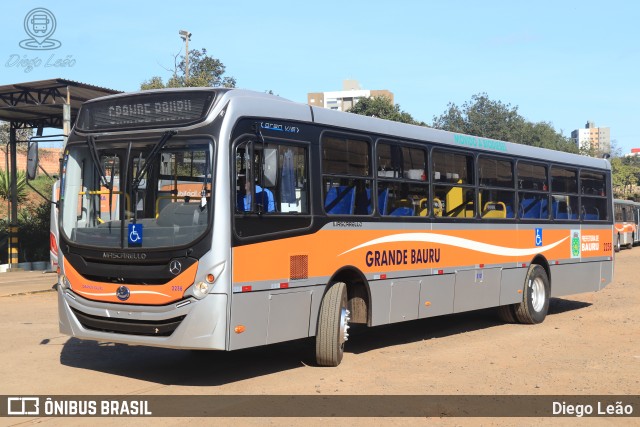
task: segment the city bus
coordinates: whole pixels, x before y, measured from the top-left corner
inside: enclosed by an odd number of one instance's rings
[[[615,251],[619,251],[622,246],[626,246],[629,250],[640,241],[640,237],[638,232],[640,229],[640,203],[627,200],[614,199],[614,213],[615,217],[614,232]]]
[[[336,367],[342,360],[351,324],[376,326],[492,307],[506,322],[536,324],[544,320],[552,297],[600,290],[613,280],[613,206],[610,164],[605,160],[399,123],[295,103],[276,96],[237,89],[191,88],[121,94],[88,101],[81,108],[63,155],[58,214],[58,303],[60,332],[83,339],[183,349],[235,350],[315,336],[316,364]]]
[[[57,271],[58,267],[58,210],[56,207],[59,199],[60,181],[56,180],[52,186],[50,221],[50,263],[52,271]]]

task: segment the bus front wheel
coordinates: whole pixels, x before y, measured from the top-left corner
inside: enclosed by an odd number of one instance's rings
[[[546,272],[544,268],[537,264],[532,264],[527,273],[524,286],[522,302],[516,305],[514,314],[516,318],[520,323],[529,324],[537,324],[542,322],[545,318],[548,311],[550,294],[550,283]]]
[[[616,242],[614,249],[615,252],[619,252],[621,249],[620,236],[618,233],[617,237]]]
[[[349,327],[350,313],[347,307],[347,293],[346,284],[341,281],[332,285],[323,297],[321,304],[316,337],[316,360],[319,366],[338,366],[343,358],[344,349],[344,345],[348,338],[348,331]]]

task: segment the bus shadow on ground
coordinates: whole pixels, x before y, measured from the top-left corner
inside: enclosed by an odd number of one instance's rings
[[[66,366],[95,371],[167,385],[196,386],[217,386],[307,366],[315,367],[315,339],[311,338],[229,352],[180,350],[81,340],[71,337],[63,346],[59,361]],[[502,325],[493,308],[369,328],[354,324],[351,337],[346,348],[347,353],[360,354],[387,347],[446,337]],[[549,316],[585,308],[592,304],[552,297],[550,304]]]
[[[346,351],[356,354],[365,353],[375,349],[446,337],[493,327],[506,324],[497,315],[495,307],[467,312],[405,322],[369,328],[354,325],[354,330]],[[590,306],[590,303],[556,298],[551,298],[548,314],[551,316],[565,312],[582,309]]]
[[[196,386],[218,386],[302,367],[309,364],[313,360],[314,340],[311,338],[234,351],[181,350],[82,340],[71,337],[64,345],[60,357],[60,363],[66,366],[100,372],[167,385]]]

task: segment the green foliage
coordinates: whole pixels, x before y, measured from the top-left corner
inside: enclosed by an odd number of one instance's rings
[[[18,225],[19,229],[18,234],[20,246],[19,256],[21,261],[47,261],[49,258],[49,252],[50,212],[51,204],[45,201],[38,205],[33,209],[22,209],[18,215]]]
[[[5,170],[0,170],[0,198],[6,200],[10,200],[11,196],[11,177],[9,172]],[[17,199],[19,203],[24,201],[27,195],[26,174],[24,171],[17,171]]]
[[[225,72],[226,68],[220,60],[207,55],[207,50],[203,48],[200,50],[189,50],[189,79],[186,78],[186,63],[185,56],[181,56],[181,61],[174,66],[173,75],[165,84],[161,76],[155,76],[141,84],[141,89],[145,90],[165,88],[190,87],[226,87],[231,88],[236,86],[236,79],[229,76],[223,76]]]
[[[45,175],[38,175],[34,180],[30,181],[31,186],[32,186],[44,196],[51,197],[52,191],[52,187],[54,183],[54,180]],[[33,195],[41,200],[43,199],[38,195],[35,194]]]
[[[18,213],[17,223],[18,227],[19,255],[19,262],[32,261],[49,261],[49,233],[50,213],[51,205],[45,201],[37,205],[24,207]],[[3,248],[6,249],[6,238],[8,237],[8,219],[4,218],[0,220],[0,238],[3,242]],[[5,250],[0,253],[0,262],[7,263],[7,254]]]
[[[398,104],[394,105],[388,97],[384,96],[374,96],[376,97],[364,98],[361,99],[347,112],[368,116],[405,123],[426,126],[425,122],[418,122],[408,113],[401,110]]]
[[[637,158],[616,157],[611,159],[612,173],[612,181],[614,192],[614,197],[624,199],[633,198],[635,188],[640,182],[640,163]]]
[[[491,100],[486,93],[481,93],[472,96],[470,101],[466,102],[460,107],[453,103],[449,103],[443,115],[433,117],[433,128],[488,138],[513,142],[533,146],[568,152],[577,153],[577,148],[573,142],[556,131],[550,123],[544,122],[533,123],[528,121],[518,113],[518,107]]]

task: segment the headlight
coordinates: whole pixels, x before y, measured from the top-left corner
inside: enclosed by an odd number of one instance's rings
[[[71,285],[69,281],[65,275],[64,274],[60,274],[58,278],[58,285],[62,287],[62,289],[70,289],[71,287]]]
[[[210,285],[204,281],[200,281],[195,284],[193,289],[193,293],[196,298],[201,299],[205,297],[208,293],[210,288]]]

